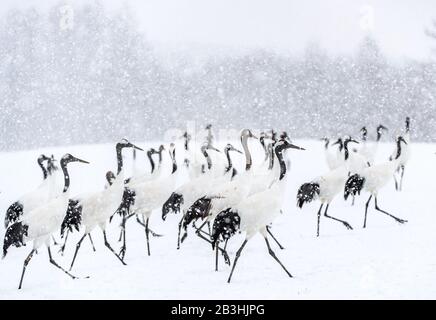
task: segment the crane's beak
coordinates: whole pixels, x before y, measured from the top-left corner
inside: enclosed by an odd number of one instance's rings
[[[143,149],[131,143],[130,143],[133,148],[141,151],[145,151]]]
[[[220,153],[221,151],[218,149],[212,146],[209,146],[208,149],[213,150]]]
[[[288,147],[291,148],[299,150],[307,150],[304,148],[300,147],[290,143],[289,142]]]
[[[75,161],[87,164],[90,164],[88,161],[77,158],[75,158]]]

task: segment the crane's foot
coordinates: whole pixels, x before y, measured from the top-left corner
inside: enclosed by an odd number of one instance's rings
[[[348,223],[346,222],[343,223],[345,227],[349,230],[353,230],[352,226]]]

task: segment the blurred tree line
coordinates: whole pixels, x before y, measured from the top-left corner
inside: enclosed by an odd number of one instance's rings
[[[409,60],[401,63],[390,62],[380,50],[375,40],[369,35],[363,39],[355,54],[348,56],[331,56],[315,44],[308,45],[302,56],[287,56],[263,49],[254,49],[244,54],[211,55],[200,65],[193,63],[195,52],[174,58],[169,63],[159,55],[144,35],[139,32],[134,20],[126,8],[111,16],[106,14],[102,4],[97,3],[74,8],[74,18],[70,28],[63,27],[61,6],[55,6],[47,14],[32,9],[12,10],[0,21],[0,149],[7,150],[44,146],[115,141],[125,136],[135,140],[159,139],[168,128],[184,128],[187,121],[195,121],[200,127],[209,122],[220,128],[275,128],[288,131],[292,137],[318,138],[327,135],[357,134],[361,126],[375,127],[380,122],[393,129],[392,134],[401,129],[406,115],[412,117],[415,140],[435,141],[433,130],[435,126],[436,64],[430,61],[426,62]]]

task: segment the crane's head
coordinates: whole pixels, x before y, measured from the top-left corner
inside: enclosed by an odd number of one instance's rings
[[[377,133],[381,133],[380,134],[384,131],[388,131],[388,128],[381,124],[377,127]]]
[[[68,153],[61,158],[61,166],[64,166],[69,163],[75,162],[79,162],[87,164],[89,164],[89,162],[75,157],[72,155]]]
[[[220,152],[220,150],[214,147],[210,144],[206,142],[202,145],[201,149],[202,153],[203,153],[208,150],[212,150],[218,152]]]
[[[288,133],[285,131],[283,131],[280,135],[280,139],[287,140],[291,141],[290,140]]]
[[[351,142],[354,143],[359,144],[359,142],[351,137],[349,136],[348,136],[344,139],[343,144],[345,145]]]
[[[365,141],[366,141],[367,137],[367,133],[368,133],[367,129],[365,126],[361,128],[360,131],[362,135],[362,140]]]
[[[231,143],[227,144],[224,150],[227,154],[230,151],[234,151],[242,154],[242,151],[239,150],[234,147],[230,144]]]
[[[243,138],[248,139],[246,138],[251,138],[258,139],[252,132],[250,129],[243,129],[241,132],[241,139]]]
[[[47,170],[49,174],[51,174],[55,171],[58,170],[58,166],[57,168],[56,163],[57,160],[55,159],[53,153],[50,158],[46,161],[48,161],[47,166]]]
[[[325,144],[324,145],[325,149],[329,149],[328,148],[330,141],[328,137],[324,137],[319,140],[324,141]]]
[[[277,152],[292,148],[293,149],[301,150],[305,150],[304,148],[297,146],[289,142],[289,140],[285,139],[281,139],[277,141],[274,146]]]
[[[126,139],[122,139],[121,141],[117,143],[116,148],[120,150],[124,148],[133,148],[141,151],[145,151],[143,149],[133,144],[129,141]]]
[[[339,151],[342,151],[344,143],[343,145],[343,139],[341,137],[339,138],[333,143],[331,144],[334,145],[338,145],[339,147]]]
[[[116,177],[114,173],[112,171],[108,171],[106,174],[106,179],[109,185],[112,185]]]
[[[41,163],[44,161],[46,161],[50,160],[50,157],[45,156],[47,155],[41,154],[38,158],[38,162]]]
[[[402,136],[398,136],[397,139],[397,143],[400,144],[402,142],[407,145],[408,143],[407,142]]]

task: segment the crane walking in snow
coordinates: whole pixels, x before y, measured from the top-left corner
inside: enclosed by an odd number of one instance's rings
[[[124,180],[124,176],[122,152],[123,148],[134,148],[143,151],[143,150],[124,139],[116,145],[117,165],[117,174],[113,183],[104,190],[82,195],[70,200],[67,215],[62,223],[61,234],[63,235],[66,230],[72,231],[74,229],[79,230],[80,226],[85,226],[84,234],[77,244],[73,259],[71,263],[70,270],[72,269],[82,242],[88,234],[89,234],[98,226],[102,231],[105,245],[120,261],[124,266],[126,262],[115,252],[107,240],[106,231],[107,222],[123,201],[123,196],[125,187]]]
[[[367,215],[368,211],[368,207],[372,198],[374,197],[375,203],[375,209],[380,212],[381,212],[402,224],[408,221],[399,218],[383,210],[378,207],[378,194],[381,188],[385,186],[392,178],[395,171],[398,167],[401,158],[402,150],[402,143],[408,144],[402,136],[398,136],[396,143],[397,149],[395,158],[387,162],[379,164],[369,167],[357,174],[351,175],[345,184],[344,195],[345,201],[349,195],[360,195],[361,191],[364,189],[370,193],[370,196],[365,206],[365,215],[363,228],[366,228]]]
[[[236,205],[220,212],[217,216],[213,223],[212,240],[213,246],[218,245],[218,241],[223,240],[227,240],[239,230],[246,232],[245,239],[236,254],[228,281],[230,283],[235,268],[242,251],[249,240],[255,235],[259,233],[264,237],[269,253],[285,271],[289,277],[293,277],[290,273],[276,256],[269,243],[268,238],[267,226],[273,222],[281,210],[286,184],[286,163],[283,157],[283,152],[287,149],[291,148],[299,150],[304,150],[304,149],[294,145],[285,140],[279,140],[274,146],[274,150],[280,166],[280,176],[270,187],[263,191],[259,192],[247,197]]]
[[[37,249],[43,245],[47,246],[50,263],[64,272],[73,279],[77,278],[63,268],[53,259],[50,248],[50,240],[52,235],[59,229],[68,209],[69,192],[70,184],[70,178],[67,167],[68,164],[74,162],[88,163],[87,161],[79,159],[69,154],[65,154],[61,160],[60,165],[64,175],[64,187],[61,195],[57,196],[46,203],[32,210],[20,221],[15,222],[9,226],[4,237],[3,252],[3,258],[6,256],[8,248],[12,245],[20,247],[33,240],[33,248],[25,260],[19,285],[19,289],[21,289],[26,268]]]

